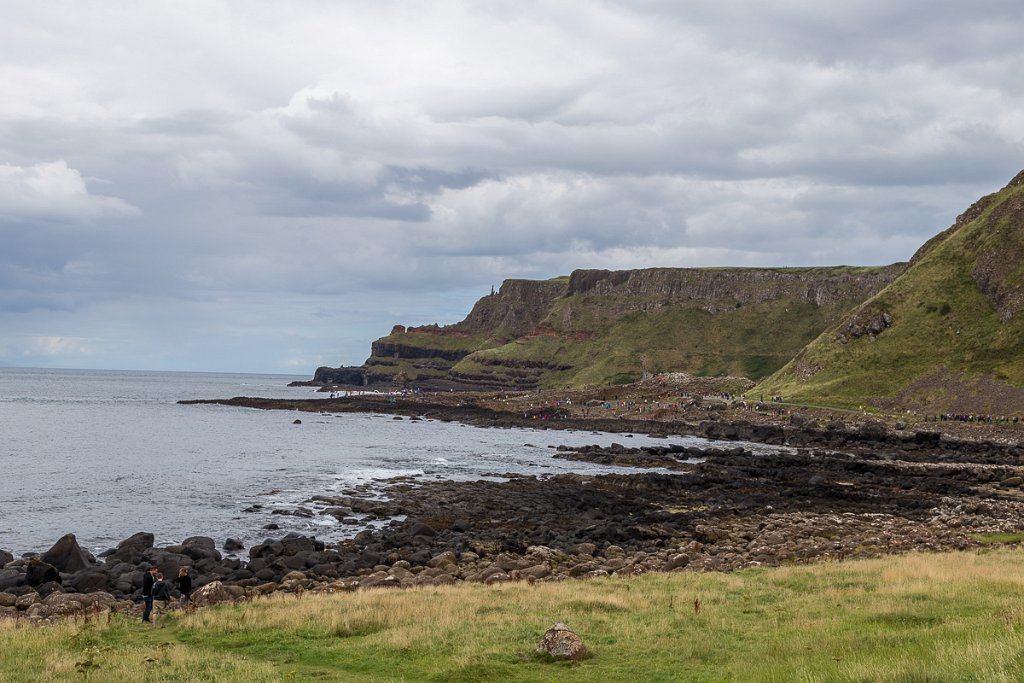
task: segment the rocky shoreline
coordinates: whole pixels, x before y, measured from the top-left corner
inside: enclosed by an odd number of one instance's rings
[[[499,474],[500,481],[421,481],[403,478],[383,482],[384,498],[366,495],[316,496],[308,502],[341,519],[354,515],[377,525],[330,547],[315,538],[292,534],[245,549],[232,540],[219,550],[212,539],[198,536],[170,546],[155,547],[153,534],[138,533],[96,558],[81,549],[70,534],[45,552],[16,558],[0,550],[0,615],[39,621],[91,610],[137,611],[143,572],[154,563],[170,578],[183,566],[191,566],[199,604],[245,599],[277,592],[441,585],[462,582],[545,581],[663,571],[719,571],[906,552],[961,549],[1024,537],[1024,450],[1015,444],[957,440],[932,431],[900,432],[875,422],[856,427],[738,423],[707,419],[696,423],[662,423],[664,433],[697,433],[720,441],[719,448],[684,447],[667,438],[663,447],[557,448],[551,456],[653,469],[640,474],[528,476]],[[494,426],[534,418],[490,413],[478,406],[454,406],[441,417]],[[603,420],[551,420],[546,425],[610,431]],[[753,453],[736,440],[789,445],[771,454]],[[395,413],[431,417],[422,404],[388,404]],[[633,420],[614,420],[620,431],[638,431]],[[330,408],[330,399],[313,402],[318,411]]]

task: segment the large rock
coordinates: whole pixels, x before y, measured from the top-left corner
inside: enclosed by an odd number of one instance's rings
[[[24,581],[24,574],[14,569],[0,569],[0,591],[4,591],[12,587],[23,585]]]
[[[233,601],[233,596],[220,581],[214,581],[192,592],[192,603],[198,607]]]
[[[0,549],[0,570],[8,563],[14,560],[13,554],[7,551]]]
[[[45,597],[43,601],[51,615],[60,615],[62,616],[84,614],[88,607],[88,603],[82,600],[81,596],[73,594],[54,593]]]
[[[281,554],[286,555],[294,555],[305,552],[311,552],[317,550],[317,545],[314,539],[297,534],[293,532],[288,534],[280,540],[282,548]]]
[[[185,539],[181,545],[187,547],[199,547],[206,548],[210,550],[215,550],[216,546],[215,542],[212,538],[203,536],[193,536]]]
[[[558,622],[546,631],[540,643],[535,650],[537,654],[545,654],[553,658],[579,661],[587,656],[587,650],[581,638],[564,623]]]
[[[94,565],[94,559],[80,547],[74,534],[69,533],[62,537],[41,557],[42,561],[56,567],[58,571],[66,573],[74,573]]]
[[[152,533],[144,532],[139,532],[119,543],[115,551],[106,558],[107,564],[113,564],[118,561],[122,561],[136,564],[142,561],[144,552],[153,547],[155,538]]]
[[[110,579],[106,572],[95,570],[86,570],[75,574],[68,582],[68,586],[79,593],[91,593],[99,591],[107,591]]]
[[[61,583],[61,578],[57,568],[50,564],[34,558],[32,558],[28,564],[26,573],[24,579],[24,583],[29,586],[35,587],[50,582]]]
[[[225,551],[232,552],[242,550],[245,548],[244,544],[240,541],[236,539],[232,538],[227,538],[224,543],[223,548]]]

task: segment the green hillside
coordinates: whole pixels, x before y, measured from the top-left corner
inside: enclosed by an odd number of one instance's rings
[[[633,311],[614,319],[594,323],[591,338],[573,336],[573,331],[557,336],[537,335],[520,338],[502,346],[473,353],[454,366],[453,373],[462,377],[499,378],[507,384],[521,380],[547,386],[635,382],[646,372],[654,373],[680,371],[702,376],[720,376],[727,375],[760,378],[786,363],[794,352],[816,336],[837,311],[807,302],[782,299],[713,313],[694,306],[668,306],[652,311]],[[584,310],[597,316],[601,311],[602,301],[592,301]]]
[[[780,370],[757,387],[759,393],[779,394],[794,401],[852,407],[912,408],[921,411],[1011,414],[1024,408],[1024,257],[1024,171],[1005,188],[978,201],[947,230],[926,243],[913,258],[907,270],[891,284],[830,327]]]
[[[364,367],[370,383],[391,381],[414,384],[452,382],[464,386],[524,388],[626,383],[639,379],[644,373],[683,372],[693,375],[762,378],[778,369],[811,340],[855,306],[882,289],[900,273],[906,264],[881,267],[648,269],[623,271],[577,270],[571,276],[544,281],[508,280],[499,291],[481,299],[464,321],[447,327],[395,328],[391,335],[377,340]]]

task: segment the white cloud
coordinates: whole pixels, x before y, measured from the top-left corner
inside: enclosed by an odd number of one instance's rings
[[[63,159],[51,162],[41,162],[28,167],[0,163],[0,219],[27,221],[35,220],[52,221],[89,222],[102,217],[118,217],[139,215],[139,210],[118,198],[90,193],[80,172],[69,167]]]
[[[34,336],[29,338],[21,355],[36,357],[75,357],[92,355],[94,351],[92,344],[95,340],[91,339],[76,337],[48,336]]]

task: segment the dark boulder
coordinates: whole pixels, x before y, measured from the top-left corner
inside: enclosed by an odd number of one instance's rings
[[[408,532],[413,536],[417,536],[432,537],[436,535],[436,531],[425,523],[421,522],[414,522]]]
[[[251,559],[262,558],[267,559],[282,555],[284,547],[282,543],[274,541],[269,541],[264,543],[256,545],[250,548],[249,555]]]
[[[205,561],[219,562],[222,558],[221,553],[214,548],[209,548],[205,546],[197,545],[183,546],[182,555],[192,559],[197,563],[201,563]]]
[[[155,538],[152,533],[145,532],[140,532],[120,542],[113,553],[107,556],[106,561],[109,564],[113,564],[119,561],[129,562],[135,564],[143,561],[143,555],[145,551],[153,547]]]
[[[242,550],[245,548],[244,544],[240,541],[236,539],[232,538],[227,538],[224,543],[223,550],[231,552]]]
[[[106,572],[93,569],[87,569],[87,570],[79,572],[69,579],[67,583],[68,587],[79,593],[104,592],[108,590],[109,584],[109,577]]]
[[[55,567],[61,572],[74,573],[90,567],[95,563],[93,558],[80,547],[74,534],[69,533],[62,537],[47,551],[42,555],[41,560]]]
[[[7,590],[24,584],[24,574],[14,569],[4,569],[0,571],[0,592],[9,591]]]
[[[313,539],[294,533],[290,533],[280,540],[282,548],[281,554],[288,555],[294,555],[303,552],[308,552],[316,550],[316,545]]]
[[[49,581],[36,587],[36,591],[43,599],[53,593],[59,593],[63,592],[62,585],[59,581]]]
[[[181,545],[187,547],[199,547],[211,550],[215,550],[216,546],[215,542],[212,538],[203,536],[194,536],[185,539]]]
[[[59,583],[62,581],[58,570],[52,565],[34,558],[29,561],[24,579],[26,585],[34,587],[53,581]]]
[[[14,560],[14,557],[12,553],[0,549],[0,568],[2,568],[8,563]]]

